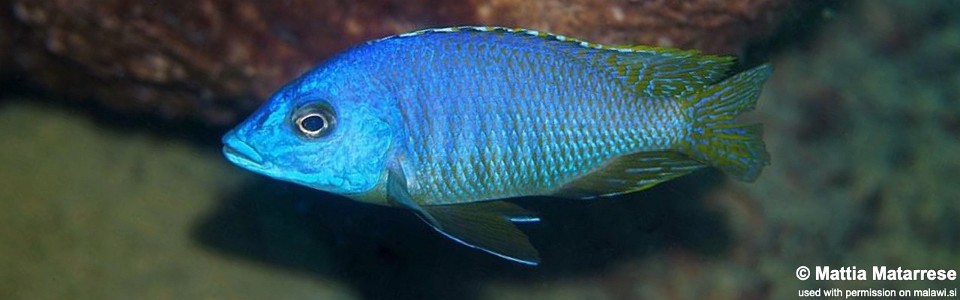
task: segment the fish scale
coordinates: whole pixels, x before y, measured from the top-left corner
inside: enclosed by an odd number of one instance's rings
[[[639,129],[646,128],[661,132],[680,129],[646,125],[662,124],[663,114],[644,114],[638,107],[647,106],[647,111],[662,112],[661,107],[650,107],[667,101],[641,101],[636,95],[623,92],[621,87],[599,70],[585,70],[583,65],[559,59],[541,49],[509,48],[478,37],[467,42],[454,43],[438,40],[416,46],[425,50],[413,58],[402,52],[392,52],[398,58],[386,60],[404,64],[400,66],[384,65],[392,69],[415,70],[409,74],[423,74],[429,69],[431,76],[410,76],[416,85],[400,85],[397,89],[415,89],[400,95],[413,95],[408,99],[398,99],[406,129],[413,175],[409,179],[419,182],[419,188],[411,192],[425,204],[449,204],[530,194],[548,194],[559,185],[591,170],[610,157],[637,150],[642,145],[663,147],[670,143],[659,134],[643,135]],[[529,82],[547,82],[553,84],[541,85]]]

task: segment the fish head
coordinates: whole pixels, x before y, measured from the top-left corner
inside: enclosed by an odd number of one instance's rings
[[[281,180],[292,182],[320,190],[348,196],[368,192],[376,186],[383,177],[393,136],[393,132],[387,121],[389,112],[383,109],[385,100],[381,99],[385,94],[365,86],[358,86],[356,80],[339,76],[308,74],[283,88],[246,120],[223,137],[223,152],[229,161],[245,169]]]

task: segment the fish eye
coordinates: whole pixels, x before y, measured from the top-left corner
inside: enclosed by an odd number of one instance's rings
[[[320,114],[314,113],[302,117],[298,120],[298,124],[299,128],[304,134],[311,135],[317,135],[328,126],[324,116]]]
[[[304,137],[315,138],[328,135],[333,129],[336,123],[335,115],[331,107],[325,104],[318,104],[314,105],[308,105],[300,108],[295,112],[293,120],[299,133]]]

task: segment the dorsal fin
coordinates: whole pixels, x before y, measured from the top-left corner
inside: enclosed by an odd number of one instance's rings
[[[659,152],[642,152],[618,157],[613,159],[597,169],[562,186],[555,194],[562,197],[590,198],[616,195],[643,190],[665,181],[684,175],[704,167],[705,165],[682,154],[670,151],[661,151]]]
[[[674,49],[642,46],[611,48],[617,51],[596,51],[580,54],[586,61],[595,67],[606,70],[618,78],[626,86],[645,96],[674,98],[686,94],[692,94],[708,85],[723,79],[735,59],[731,57],[704,55],[696,51],[687,51]]]
[[[518,37],[543,40],[559,46],[556,50],[569,53],[573,58],[582,60],[592,66],[605,71],[620,79],[625,86],[632,89],[645,96],[671,98],[697,91],[707,85],[718,82],[723,79],[734,61],[734,57],[705,55],[695,50],[682,50],[664,47],[617,45],[605,45],[535,30],[486,26],[460,26],[453,27],[425,29],[387,37],[373,42],[397,38],[404,38],[430,34],[468,32],[513,35]]]

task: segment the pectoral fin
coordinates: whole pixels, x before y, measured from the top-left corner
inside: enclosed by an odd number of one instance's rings
[[[444,235],[465,245],[485,251],[503,258],[529,265],[538,265],[540,261],[538,252],[530,243],[527,236],[518,229],[512,222],[534,222],[539,221],[538,217],[514,204],[502,201],[493,201],[453,205],[427,206],[423,207],[440,225],[432,227]]]
[[[387,189],[388,199],[395,205],[411,209],[422,219],[437,231],[454,240],[470,247],[479,249],[510,260],[530,265],[537,265],[540,261],[538,252],[530,243],[528,239],[512,222],[537,222],[541,219],[537,215],[514,204],[502,201],[480,202],[464,204],[433,206],[422,206],[411,197],[407,188],[406,179],[402,170],[398,169],[390,169],[388,175]]]
[[[432,226],[435,227],[439,226],[438,221],[418,204],[411,196],[408,191],[405,175],[401,169],[395,169],[391,168],[388,172],[387,187],[387,196],[389,201],[398,206],[409,208],[415,212],[419,217]]]

